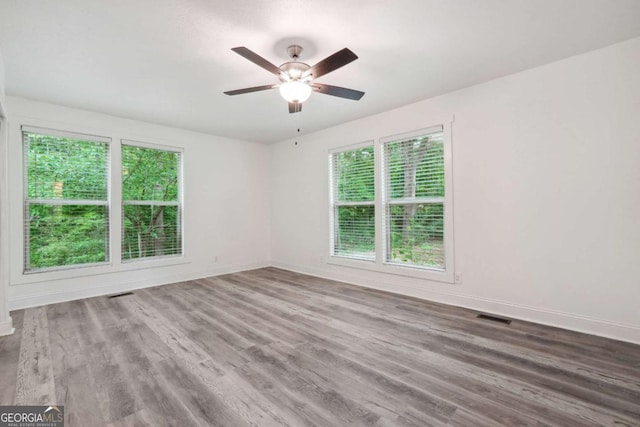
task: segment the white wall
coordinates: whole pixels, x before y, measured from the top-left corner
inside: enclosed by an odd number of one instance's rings
[[[271,147],[271,224],[273,265],[419,297],[640,343],[640,37],[626,42],[332,128],[298,138],[298,147],[286,140]],[[431,126],[433,117],[456,115],[453,127],[455,270],[462,274],[462,283],[454,285],[331,265],[320,260],[328,255],[328,176],[327,153],[330,148]]]
[[[9,314],[7,302],[8,270],[7,272],[8,246],[4,238],[7,233],[8,225],[5,221],[8,217],[8,207],[6,201],[7,189],[5,176],[6,168],[6,162],[2,160],[6,158],[6,141],[5,104],[4,81],[4,65],[1,53],[0,54],[0,336],[8,334],[13,332],[12,320]]]
[[[207,135],[16,98],[8,96],[7,101],[9,116],[9,174],[10,270],[9,307],[13,309],[173,282],[269,265],[269,165],[268,146]],[[21,167],[22,145],[20,128],[22,124],[34,125],[111,137],[114,142],[123,138],[184,148],[184,248],[185,257],[180,263],[170,265],[149,261],[121,265],[116,261],[112,266],[22,275],[22,178]],[[113,206],[112,222],[119,209],[116,197]],[[71,277],[77,274],[87,274],[77,277]]]

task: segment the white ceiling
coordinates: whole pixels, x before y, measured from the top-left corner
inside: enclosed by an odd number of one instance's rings
[[[259,142],[269,143],[309,132],[414,102],[614,43],[640,36],[640,0],[179,0],[55,0],[0,0],[0,49],[5,61],[7,94],[213,134]],[[301,59],[311,65],[342,48],[349,47],[360,59],[317,80],[321,82],[366,91],[366,95],[358,102],[313,93],[300,114],[289,114],[286,103],[275,90],[229,97],[222,91],[275,83],[276,77],[229,50],[244,45],[277,65],[287,61],[286,46],[294,41],[306,48]]]

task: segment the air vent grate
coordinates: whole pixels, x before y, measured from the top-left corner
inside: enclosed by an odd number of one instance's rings
[[[111,299],[126,296],[135,294],[132,292],[124,292],[126,293],[117,294],[108,296],[109,299]]]
[[[512,321],[509,319],[499,317],[487,314],[479,314],[478,313],[477,318],[484,320],[487,320],[495,322],[509,325]]]

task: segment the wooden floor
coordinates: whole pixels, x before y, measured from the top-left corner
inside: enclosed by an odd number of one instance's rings
[[[474,312],[270,268],[140,290],[133,295],[114,298],[100,297],[11,312],[18,332],[0,339],[0,404],[65,404],[66,426],[201,425],[239,426],[444,425],[460,426],[533,425],[579,426],[583,425],[640,426],[640,346],[517,321],[508,326],[478,319]]]

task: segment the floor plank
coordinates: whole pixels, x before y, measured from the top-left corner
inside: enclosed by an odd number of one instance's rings
[[[55,404],[56,398],[51,352],[49,329],[46,312],[47,307],[38,307],[25,310],[23,314],[22,336],[17,373],[17,380],[15,400],[15,405],[48,405]]]

